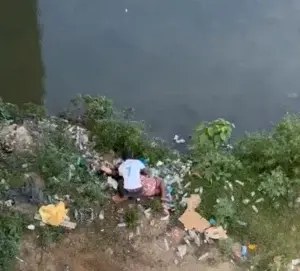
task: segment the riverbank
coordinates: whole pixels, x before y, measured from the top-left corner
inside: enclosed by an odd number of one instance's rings
[[[1,103],[0,107],[1,133],[1,157],[0,170],[2,203],[9,200],[7,192],[14,191],[26,183],[24,176],[33,173],[38,175],[43,194],[32,195],[38,203],[62,200],[68,205],[73,219],[81,225],[98,225],[94,222],[110,198],[110,189],[105,178],[94,173],[98,163],[105,160],[104,154],[113,151],[115,158],[124,149],[131,149],[136,156],[146,158],[153,174],[158,175],[168,184],[172,186],[175,208],[170,220],[171,225],[184,210],[187,198],[194,193],[201,195],[201,202],[198,212],[208,219],[212,218],[226,229],[230,238],[223,241],[215,242],[226,257],[233,258],[237,265],[249,265],[258,270],[265,270],[279,265],[283,268],[294,259],[298,258],[300,236],[297,229],[299,220],[299,209],[300,149],[300,120],[298,116],[288,115],[279,122],[271,131],[249,135],[229,145],[233,124],[221,119],[199,125],[195,130],[190,143],[188,155],[184,156],[172,150],[162,141],[148,137],[146,128],[142,123],[134,121],[126,112],[115,111],[112,102],[103,97],[83,96],[73,101],[73,105],[59,118],[46,116],[44,109],[33,105],[28,105],[21,108],[9,104]],[[33,217],[38,205],[29,204],[33,207],[30,215],[31,207],[19,208],[17,213],[7,206],[2,206],[0,234],[7,250],[0,252],[0,267],[4,270],[14,263],[20,239],[29,224],[35,224]],[[60,227],[43,226],[37,228],[40,243],[45,246],[54,241],[64,232]],[[130,208],[122,215],[128,225],[137,226],[138,210]],[[120,221],[108,220],[104,232],[108,231],[109,226]],[[241,244],[248,248],[246,255],[241,255]],[[150,203],[150,208],[160,210],[159,205]],[[87,161],[94,166],[90,170],[85,167]],[[165,223],[158,220],[154,224]],[[232,251],[238,245],[238,251]]]

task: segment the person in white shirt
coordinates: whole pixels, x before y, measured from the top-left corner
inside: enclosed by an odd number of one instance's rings
[[[102,171],[106,172],[111,172],[110,176],[111,174],[118,182],[118,186],[117,190],[119,195],[115,195],[112,199],[116,202],[120,202],[129,198],[137,198],[142,194],[143,190],[141,179],[141,175],[148,175],[148,173],[143,162],[138,159],[133,159],[131,155],[123,154],[123,162],[116,166],[116,168],[111,170],[106,168],[107,167],[102,167]]]

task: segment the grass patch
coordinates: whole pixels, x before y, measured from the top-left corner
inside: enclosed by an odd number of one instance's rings
[[[0,252],[0,270],[7,271],[13,270],[12,269],[15,261],[15,257],[18,252],[19,243],[21,238],[24,226],[24,217],[17,213],[8,211],[9,210],[2,209],[0,215],[0,245],[1,249]]]
[[[127,227],[133,229],[137,227],[139,219],[139,214],[138,210],[136,206],[129,208],[125,211],[124,216],[124,222],[125,222]]]

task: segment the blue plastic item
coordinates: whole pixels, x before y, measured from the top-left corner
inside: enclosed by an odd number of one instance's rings
[[[242,245],[241,248],[241,256],[245,257],[246,255],[247,257],[248,249],[246,245]]]

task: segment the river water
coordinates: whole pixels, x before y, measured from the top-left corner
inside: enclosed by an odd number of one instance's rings
[[[223,117],[235,123],[239,133],[268,127],[271,122],[277,120],[287,111],[296,111],[300,109],[300,80],[300,2],[296,0],[131,0],[43,0],[38,1],[0,0],[0,94],[4,99],[18,103],[29,101],[44,103],[52,114],[66,107],[68,100],[78,93],[103,94],[113,99],[118,107],[135,107],[136,117],[147,121],[155,134],[167,139],[176,133],[186,136],[198,121]]]

